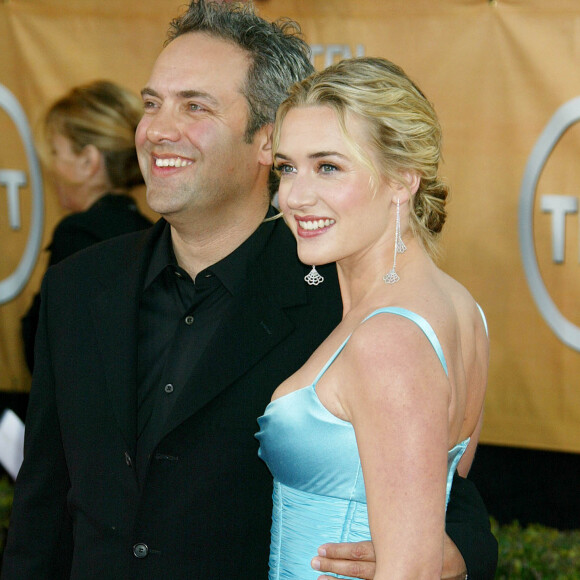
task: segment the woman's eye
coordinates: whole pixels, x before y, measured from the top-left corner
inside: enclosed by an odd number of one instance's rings
[[[197,103],[193,103],[189,104],[189,110],[192,111],[199,111],[203,110],[203,107]]]
[[[338,169],[335,165],[328,163],[324,163],[319,166],[319,170],[323,173],[330,173],[335,171]]]
[[[290,174],[295,172],[294,168],[290,165],[286,164],[280,164],[276,166],[276,170],[281,174]]]

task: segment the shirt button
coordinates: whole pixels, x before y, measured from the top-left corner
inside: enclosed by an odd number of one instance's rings
[[[174,390],[174,386],[172,384],[169,384],[165,385],[164,389],[167,394],[171,394]]]
[[[143,543],[138,543],[133,546],[133,553],[135,557],[140,559],[145,558],[148,554],[149,549],[147,545]]]
[[[194,317],[190,315],[189,315],[185,317],[185,323],[188,325],[192,325],[194,321]]]

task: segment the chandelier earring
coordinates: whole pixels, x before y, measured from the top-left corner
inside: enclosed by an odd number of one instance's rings
[[[324,281],[324,277],[318,273],[314,264],[311,271],[303,278],[307,283],[312,286],[316,286]]]
[[[400,219],[400,200],[397,198],[396,220],[395,235],[395,242],[393,264],[391,269],[383,278],[384,282],[388,284],[393,284],[399,281],[400,277],[396,272],[396,264],[397,254],[401,254],[405,252],[407,248],[403,241],[401,236]]]

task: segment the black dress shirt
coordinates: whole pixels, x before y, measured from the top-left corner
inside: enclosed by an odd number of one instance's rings
[[[262,224],[247,240],[228,256],[197,274],[195,280],[178,264],[172,247],[170,227],[167,223],[154,249],[146,277],[140,303],[138,351],[138,426],[137,471],[142,482],[151,455],[173,406],[185,388],[203,389],[203,385],[191,385],[188,380],[220,323],[231,307],[236,294],[245,282],[248,265],[260,255],[272,230],[272,222]]]

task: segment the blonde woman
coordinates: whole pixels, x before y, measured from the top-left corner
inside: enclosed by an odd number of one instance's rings
[[[313,266],[306,283],[325,284],[315,266],[336,261],[343,302],[343,320],[298,372],[279,386],[260,421],[260,453],[275,477],[270,579],[305,580],[318,576],[308,565],[308,559],[324,541],[347,542],[372,539],[376,555],[375,580],[438,579],[442,574],[445,512],[455,470],[465,477],[472,461],[480,432],[488,366],[488,339],[483,314],[467,290],[438,267],[433,258],[446,215],[447,188],[438,177],[441,133],[436,114],[426,97],[398,66],[378,57],[345,60],[295,85],[279,110],[274,133],[275,164],[280,174],[279,202],[284,218],[295,236],[301,261]]]

